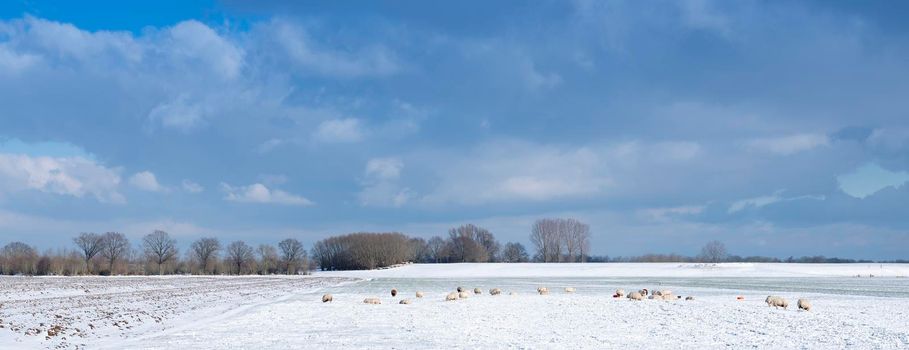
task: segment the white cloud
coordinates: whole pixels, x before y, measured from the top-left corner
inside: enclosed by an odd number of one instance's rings
[[[131,176],[129,180],[129,184],[143,191],[156,192],[164,192],[168,190],[159,184],[154,174],[148,171],[142,171]]]
[[[244,51],[225,38],[221,36],[211,28],[195,20],[181,22],[167,30],[169,37],[167,42],[170,46],[166,51],[180,61],[189,62],[197,61],[199,66],[206,67],[222,77],[228,79],[232,79],[238,76],[244,63]]]
[[[151,110],[148,115],[148,120],[159,123],[165,127],[172,128],[184,131],[188,131],[202,124],[206,116],[210,111],[207,104],[199,102],[190,102],[186,96],[181,96],[173,100],[160,103]]]
[[[689,205],[685,206],[670,207],[658,208],[650,208],[638,210],[637,214],[647,220],[658,222],[664,222],[669,221],[673,218],[681,216],[696,215],[702,213],[705,208],[703,205]]]
[[[366,166],[365,173],[367,177],[375,177],[381,179],[396,179],[398,178],[403,167],[403,162],[397,158],[373,158],[368,161]]]
[[[386,76],[400,71],[398,60],[392,52],[383,46],[377,45],[356,49],[355,52],[338,51],[321,47],[303,27],[286,20],[273,20],[257,27],[255,32],[261,41],[273,44],[282,54],[281,59],[287,60],[289,66],[299,74],[308,75],[312,74],[346,78]]]
[[[388,157],[390,158],[374,158],[369,160],[366,165],[364,172],[364,179],[362,183],[363,188],[358,195],[359,203],[364,206],[400,207],[410,201],[415,195],[413,191],[398,184],[398,180],[401,176],[401,172],[404,166],[403,161],[398,158]]]
[[[561,198],[588,197],[601,194],[613,181],[606,175],[604,157],[595,150],[584,147],[573,149],[562,149],[557,147],[536,145],[523,142],[504,142],[484,145],[463,156],[454,157],[442,156],[447,161],[436,169],[440,178],[440,182],[434,191],[423,199],[429,203],[455,202],[466,204],[474,204],[520,200],[530,200],[539,201]]]
[[[80,157],[52,157],[40,156],[36,157],[20,154],[0,154],[0,192],[14,192],[26,190],[35,190],[43,192],[80,197],[91,195],[101,202],[123,203],[126,199],[117,191],[120,181],[119,170],[108,168],[91,160]]]
[[[335,119],[323,121],[318,127],[314,134],[315,139],[324,142],[356,142],[362,140],[363,134],[360,120],[353,118],[347,118],[343,119]]]
[[[204,187],[199,184],[185,178],[182,182],[182,187],[186,192],[193,193],[200,193],[204,191]]]
[[[849,173],[838,176],[837,179],[840,189],[848,195],[858,198],[864,198],[888,187],[898,187],[909,182],[909,173],[905,172],[893,172],[882,168],[873,162],[862,166]]]
[[[728,213],[733,213],[741,211],[750,207],[759,208],[771,204],[783,201],[789,201],[806,199],[825,200],[824,196],[805,195],[793,197],[784,197],[783,194],[786,190],[778,190],[773,193],[774,194],[744,199],[733,202],[727,210]]]
[[[239,186],[235,187],[225,183],[221,183],[222,190],[226,193],[225,200],[238,202],[253,203],[268,203],[288,205],[297,205],[306,206],[313,205],[313,202],[301,196],[292,194],[276,189],[270,189],[261,183],[257,183],[247,186]]]
[[[800,152],[805,151],[830,144],[827,136],[822,134],[816,134],[804,133],[780,137],[770,138],[765,138],[753,139],[746,144],[750,149],[784,155],[789,155]]]

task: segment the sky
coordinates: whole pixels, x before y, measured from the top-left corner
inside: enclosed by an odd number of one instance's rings
[[[183,247],[202,236],[269,244],[293,236],[308,245],[329,235],[365,231],[396,231],[427,238],[466,222],[486,227],[501,240],[528,244],[531,224],[542,217],[574,217],[591,225],[593,255],[626,256],[652,252],[694,255],[709,240],[723,241],[731,254],[778,256],[820,255],[875,259],[909,258],[909,26],[907,2],[801,1],[462,1],[449,4],[419,1],[332,2],[260,1],[53,2],[14,0],[0,3],[0,243],[18,240],[44,248],[67,247],[78,232],[121,231],[134,240],[158,228],[172,234]]]

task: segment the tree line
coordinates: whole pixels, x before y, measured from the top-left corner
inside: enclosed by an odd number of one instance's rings
[[[263,244],[253,247],[242,241],[235,241],[223,246],[219,239],[212,237],[201,238],[192,242],[188,250],[181,255],[176,240],[164,231],[157,230],[145,235],[135,247],[124,234],[116,232],[98,233],[85,232],[73,237],[73,247],[47,251],[40,253],[33,247],[21,242],[10,242],[0,250],[0,274],[15,275],[131,275],[196,274],[204,275],[215,274],[292,274],[309,273],[311,268],[307,253],[300,241],[290,238],[281,241],[277,245]]]
[[[324,270],[369,269],[406,262],[432,263],[497,262],[517,263],[522,262],[586,262],[589,256],[590,242],[590,227],[576,219],[540,219],[532,225],[530,239],[535,250],[532,256],[520,242],[507,242],[503,246],[488,229],[472,224],[466,224],[451,228],[445,236],[434,236],[427,240],[417,237],[410,237],[401,233],[357,233],[328,237],[315,243],[312,252],[313,259]]]

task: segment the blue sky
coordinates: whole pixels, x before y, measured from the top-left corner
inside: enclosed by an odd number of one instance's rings
[[[429,238],[463,222],[486,226],[502,240],[526,242],[532,221],[541,217],[573,216],[591,224],[594,253],[616,256],[656,252],[696,253],[706,240],[721,239],[734,254],[843,256],[882,259],[907,258],[909,235],[909,49],[908,6],[899,2],[859,2],[695,1],[472,1],[444,4],[415,1],[368,2],[317,2],[161,1],[148,6],[131,2],[6,2],[0,6],[0,236],[4,241],[21,240],[45,248],[66,245],[77,232],[117,230],[136,238],[155,229],[165,229],[185,244],[201,235],[268,243],[293,235],[308,244],[326,235],[358,231],[394,230]]]

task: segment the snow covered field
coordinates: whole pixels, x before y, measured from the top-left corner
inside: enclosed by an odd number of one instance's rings
[[[49,278],[0,278],[0,317],[5,328],[0,331],[0,347],[45,347],[82,345],[86,348],[137,348],[160,349],[187,348],[289,349],[306,348],[594,348],[808,348],[904,349],[909,347],[909,271],[908,265],[855,264],[851,265],[744,264],[699,265],[693,264],[455,264],[447,265],[411,265],[385,270],[317,273],[314,277]],[[81,316],[68,327],[80,327],[81,335],[67,332],[68,341],[25,335],[26,325],[53,319],[56,313]],[[615,289],[671,289],[676,295],[695,296],[695,301],[632,301],[610,297]],[[483,294],[452,302],[443,301],[444,295],[458,286],[483,288]],[[762,301],[769,294],[780,295],[790,300],[789,310],[768,308]],[[811,299],[815,309],[809,312],[796,311],[795,301],[803,296]],[[333,293],[335,301],[324,305],[319,299],[324,292]],[[364,297],[380,297],[382,305],[365,305]],[[536,286],[549,286],[552,295],[536,295]],[[487,291],[495,286],[504,290],[504,295],[490,296]],[[412,297],[417,289],[427,293],[422,300]],[[563,293],[564,286],[578,288],[575,294]],[[395,299],[388,293],[393,286],[401,292]],[[412,305],[398,305],[401,298],[413,299]],[[22,325],[16,332],[10,331],[10,324]],[[84,328],[91,321],[96,328]],[[42,291],[54,297],[42,297]]]

